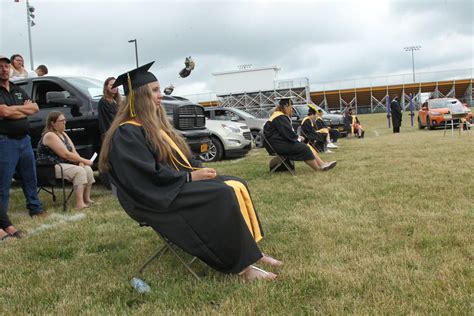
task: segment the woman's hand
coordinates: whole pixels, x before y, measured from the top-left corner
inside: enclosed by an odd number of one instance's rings
[[[298,139],[299,142],[302,142],[306,139],[302,136],[299,136]]]
[[[79,164],[81,167],[81,163],[83,165],[92,166],[93,162],[90,160],[84,160],[84,162],[82,162]]]
[[[212,179],[216,177],[217,175],[216,171],[214,169],[210,168],[204,168],[191,172],[192,181],[196,181]]]

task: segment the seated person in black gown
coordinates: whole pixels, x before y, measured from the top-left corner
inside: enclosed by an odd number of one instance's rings
[[[271,145],[277,154],[291,160],[299,161],[303,161],[315,171],[323,170],[324,171],[328,170],[334,167],[337,162],[333,161],[328,163],[324,162],[319,156],[314,148],[302,142],[305,138],[302,136],[298,136],[293,129],[291,122],[292,108],[291,98],[281,98],[278,105],[268,121],[264,124],[264,135],[266,139]]]
[[[313,107],[316,112],[315,115],[315,125],[316,133],[320,135],[321,142],[323,143],[325,151],[329,151],[327,150],[330,149],[338,148],[338,146],[334,144],[338,139],[340,135],[336,129],[332,129],[322,118],[323,112],[321,109],[317,109]]]
[[[344,113],[344,121],[345,129],[349,138],[354,135],[357,135],[358,138],[363,138],[365,133],[365,132],[362,127],[359,120],[355,114],[353,114],[353,112],[352,108],[348,107]]]
[[[328,129],[318,129],[316,125],[316,121],[317,117],[316,118],[317,109],[313,106],[308,104],[309,109],[308,110],[308,115],[302,120],[301,125],[301,135],[305,138],[304,142],[312,145],[317,151],[321,153],[326,151],[326,146],[328,133]]]
[[[199,162],[191,158],[191,152],[184,140],[169,123],[164,109],[161,104],[161,95],[159,82],[153,74],[147,71],[153,63],[149,63],[118,77],[114,85],[123,85],[126,98],[124,105],[119,108],[117,115],[104,139],[100,156],[100,169],[109,172],[111,182],[117,189],[117,195],[120,203],[129,216],[137,221],[146,223],[173,243],[188,253],[197,257],[211,267],[224,273],[238,274],[245,279],[275,279],[276,275],[258,268],[254,264],[259,263],[277,266],[282,262],[262,253],[256,243],[263,238],[263,232],[245,181],[236,177],[217,176],[216,171],[210,168],[201,168]]]

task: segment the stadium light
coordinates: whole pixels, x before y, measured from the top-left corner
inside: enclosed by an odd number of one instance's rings
[[[34,22],[35,14],[34,15],[35,10],[34,6],[30,5],[28,1],[29,0],[26,0],[26,12],[27,16],[28,36],[29,43],[30,57],[30,62],[31,70],[34,70],[33,51],[32,44],[31,31],[31,27],[33,27],[37,24]]]
[[[414,55],[414,51],[416,50],[420,50],[421,48],[422,47],[418,45],[416,46],[410,46],[404,47],[404,50],[407,51],[411,51],[412,55],[412,61],[413,77],[413,81],[415,84],[415,72]]]
[[[135,46],[135,53],[136,61],[136,65],[137,69],[139,67],[138,56],[137,41],[136,39],[133,39],[128,41],[130,43],[134,42]]]

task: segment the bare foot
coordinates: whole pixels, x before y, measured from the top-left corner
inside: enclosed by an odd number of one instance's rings
[[[10,226],[5,229],[3,230],[10,235],[12,235],[17,232],[17,230],[14,226]]]
[[[83,210],[81,209],[89,208],[89,205],[83,204],[78,204],[80,205],[76,205],[75,210],[78,211]]]
[[[277,276],[276,274],[269,272],[268,272],[257,267],[252,265],[248,267],[240,273],[239,274],[242,278],[248,281],[260,279],[269,280],[275,280]]]
[[[88,205],[90,205],[96,203],[94,200],[89,200],[91,199],[87,200],[84,202]]]
[[[0,240],[2,240],[10,236],[7,232],[2,229],[0,229]]]
[[[23,238],[23,233],[19,231],[13,226],[10,226],[3,230],[7,233],[12,237],[19,238],[17,239]]]
[[[263,257],[257,262],[264,264],[266,264],[272,266],[282,266],[283,264],[283,262],[276,259],[266,254],[263,254]]]

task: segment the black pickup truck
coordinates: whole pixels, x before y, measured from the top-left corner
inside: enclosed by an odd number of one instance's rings
[[[61,77],[45,76],[20,80],[13,82],[25,90],[34,102],[38,104],[40,111],[29,117],[30,123],[30,132],[33,148],[37,147],[48,113],[54,110],[63,112],[67,121],[66,131],[74,143],[79,154],[85,158],[90,158],[94,152],[100,153],[100,137],[97,110],[98,102],[102,96],[102,82],[96,79],[81,77]],[[181,97],[164,96],[161,104],[165,107],[168,118],[173,125],[182,135],[190,146],[192,151],[197,157],[208,149],[210,142],[210,132],[205,126],[205,117],[203,107]]]

